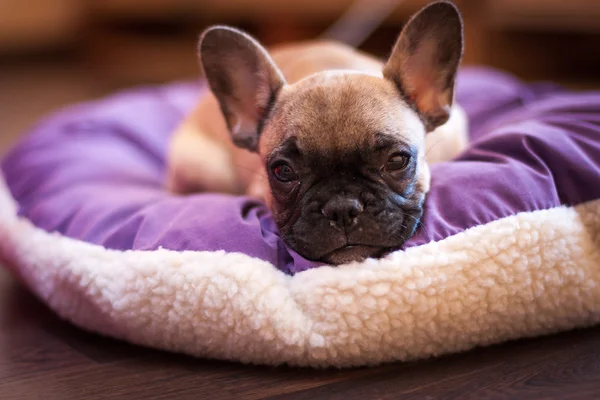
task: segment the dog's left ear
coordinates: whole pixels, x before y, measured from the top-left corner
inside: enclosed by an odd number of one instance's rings
[[[458,10],[455,5],[447,1],[439,1],[425,7],[409,20],[400,35],[389,58],[384,67],[383,72],[384,77],[393,81],[405,98],[418,112],[424,121],[427,130],[431,131],[448,120],[453,100],[455,79],[457,71],[463,52],[463,28],[462,19]]]
[[[266,50],[254,39],[249,35],[236,29],[224,26],[216,26],[206,30],[201,37],[198,48],[200,61],[210,88],[217,99],[234,143],[238,146],[253,151],[257,150],[258,142],[261,126],[277,93],[285,83],[285,79]]]

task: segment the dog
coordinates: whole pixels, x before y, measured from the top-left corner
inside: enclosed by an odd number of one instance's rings
[[[424,199],[430,187],[429,164],[454,158],[467,144],[467,121],[464,111],[454,101],[455,80],[463,52],[463,24],[458,8],[448,0],[428,4],[410,19],[401,32],[388,59],[383,62],[343,44],[331,41],[314,41],[284,45],[268,51],[256,40],[244,32],[225,26],[212,26],[201,35],[198,48],[199,60],[210,90],[200,98],[198,105],[174,132],[168,154],[168,189],[179,194],[207,191],[244,194],[263,200],[268,206],[287,245],[305,258],[332,264],[340,264],[382,256],[399,247],[413,235],[423,213]]]

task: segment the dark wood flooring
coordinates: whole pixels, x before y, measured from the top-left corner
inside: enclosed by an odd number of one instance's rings
[[[505,344],[425,361],[349,370],[319,370],[261,367],[198,359],[141,348],[84,332],[59,319],[21,286],[0,265],[0,400],[19,400],[174,399],[340,399],[344,400],[367,399],[600,399],[600,327]],[[25,127],[50,109],[97,94],[93,84],[68,70],[45,69],[29,71],[20,69],[0,72],[0,155]]]

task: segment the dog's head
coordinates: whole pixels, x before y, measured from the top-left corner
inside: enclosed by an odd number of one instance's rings
[[[307,258],[337,264],[379,255],[400,246],[412,235],[421,216],[424,198],[429,186],[429,172],[424,155],[424,135],[447,121],[453,99],[454,81],[462,53],[462,21],[457,9],[451,3],[443,1],[427,6],[413,17],[404,28],[380,74],[376,75],[345,71],[331,71],[314,74],[292,84],[288,83],[265,49],[248,35],[232,28],[214,27],[204,32],[199,45],[200,60],[211,89],[218,100],[234,142],[239,146],[259,153],[264,163],[269,187],[266,199],[286,243]]]

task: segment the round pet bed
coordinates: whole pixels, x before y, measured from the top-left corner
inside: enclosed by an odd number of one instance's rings
[[[457,160],[432,166],[432,188],[427,198],[423,223],[404,249],[379,259],[335,267],[320,265],[304,259],[284,245],[265,206],[249,198],[207,193],[178,198],[163,189],[167,143],[174,127],[193,106],[204,85],[186,83],[139,89],[69,108],[43,121],[1,161],[6,185],[0,183],[0,258],[32,291],[62,317],[83,328],[138,344],[200,356],[254,363],[346,367],[426,357],[527,336],[533,336],[600,322],[600,93],[572,93],[548,84],[525,84],[494,70],[471,69],[460,72],[456,97],[469,114],[471,145]]]

